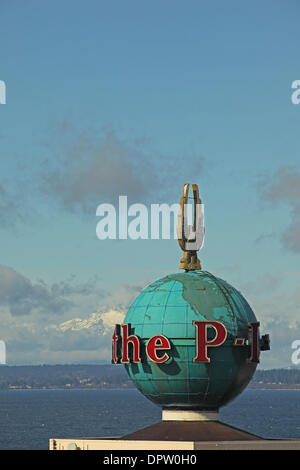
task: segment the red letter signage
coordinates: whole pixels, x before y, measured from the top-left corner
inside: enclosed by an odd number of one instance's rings
[[[122,325],[122,354],[121,363],[130,363],[131,361],[129,360],[128,353],[128,346],[130,342],[132,346],[132,357],[133,357],[132,361],[133,363],[137,363],[141,362],[140,353],[140,344],[139,339],[137,336],[133,335],[129,335],[129,329],[130,325],[129,324],[126,324]]]
[[[260,324],[259,322],[249,322],[248,324],[249,334],[250,352],[251,350],[250,355],[249,362],[259,363],[259,346],[258,335],[258,331]]]
[[[119,353],[118,348],[119,350],[118,344],[119,346],[120,332],[120,325],[116,324],[118,325],[115,325],[114,333],[112,339],[112,363],[116,364],[119,363],[120,363]]]
[[[192,362],[204,362],[209,363],[210,359],[207,355],[207,348],[219,346],[225,342],[227,335],[227,331],[224,325],[217,321],[192,321],[196,328],[196,355]],[[215,330],[215,336],[212,340],[208,341],[207,332],[207,326],[212,326]]]
[[[156,351],[161,349],[165,349],[169,350],[171,347],[169,340],[164,336],[162,335],[156,335],[149,339],[146,350],[147,356],[154,362],[158,363],[162,363],[166,362],[169,358],[169,354],[165,353],[160,357],[158,357]]]
[[[146,356],[152,361],[158,364],[165,363],[171,356],[165,351],[172,348],[170,340],[163,335],[158,334],[148,339],[147,345],[145,343],[146,337],[141,341],[139,337],[130,333],[131,324],[123,324],[122,326],[116,324],[112,339],[112,363],[116,364],[118,363],[129,364],[130,362],[137,363],[141,363],[141,347],[142,349],[142,358]],[[195,346],[196,344],[196,354],[192,362],[199,362],[210,363],[210,359],[208,356],[208,348],[221,346],[226,340],[227,336],[227,329],[220,321],[193,321],[196,331]],[[249,362],[258,363],[261,348],[270,349],[268,344],[261,346],[259,338],[259,322],[248,322],[248,341],[244,338],[234,338],[230,343],[233,347],[240,346],[244,347],[246,346],[250,349],[248,360]]]

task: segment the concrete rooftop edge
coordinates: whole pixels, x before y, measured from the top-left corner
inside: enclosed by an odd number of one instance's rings
[[[113,439],[98,438],[92,439],[76,439],[50,439],[49,446],[49,450],[125,450],[206,450],[300,450],[300,439],[274,439],[251,441],[187,441],[159,441],[127,440],[115,438]]]

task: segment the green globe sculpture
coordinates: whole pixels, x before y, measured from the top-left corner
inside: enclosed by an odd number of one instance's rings
[[[146,287],[134,301],[128,310],[124,323],[131,325],[131,332],[141,339],[141,362],[125,364],[126,369],[135,386],[149,399],[165,408],[205,410],[216,410],[237,396],[248,384],[258,364],[249,360],[248,333],[248,322],[256,322],[256,318],[251,308],[241,293],[225,281],[214,276],[208,272],[200,270],[192,270],[181,273],[171,274]],[[227,338],[221,346],[208,348],[209,363],[193,362],[196,354],[194,321],[205,321],[205,320],[222,322],[227,330]],[[168,352],[169,359],[161,364],[151,361],[145,353],[146,344],[151,337],[158,334],[166,336],[170,340],[171,348]],[[235,344],[236,338],[244,341],[244,347]]]
[[[204,236],[204,213],[197,185],[193,184],[194,216],[193,225],[188,225],[186,204],[189,198],[189,185],[185,184],[183,189],[178,216],[177,236],[180,247],[184,252],[179,266],[184,272],[171,274],[147,286],[134,301],[127,312],[123,325],[116,325],[113,337],[113,363],[123,363],[133,383],[146,397],[163,408],[163,420],[191,420],[214,419],[220,407],[225,405],[243,391],[251,379],[259,361],[259,351],[269,349],[269,335],[259,337],[259,323],[248,303],[239,291],[225,281],[202,269],[197,253],[202,247]]]

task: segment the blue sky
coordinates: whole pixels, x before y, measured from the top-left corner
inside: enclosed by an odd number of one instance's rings
[[[107,332],[100,315],[112,311],[119,315],[142,286],[168,273],[177,271],[181,253],[175,240],[101,241],[96,238],[96,206],[103,202],[109,202],[126,191],[131,203],[178,202],[184,182],[197,183],[205,206],[206,240],[200,255],[203,268],[227,280],[246,295],[265,331],[273,334],[273,352],[263,354],[261,367],[291,367],[291,341],[299,339],[300,183],[299,135],[300,106],[291,103],[291,83],[299,78],[299,2],[181,1],[87,1],[1,2],[1,56],[0,79],[6,81],[7,103],[0,106],[0,218],[1,262],[0,291],[12,290],[0,306],[3,323],[2,339],[7,341],[9,363],[60,362],[110,360],[109,334],[104,338],[99,351],[94,330],[68,329],[67,349],[59,338],[62,323],[88,319],[92,313],[100,311],[99,324]],[[112,171],[101,172],[95,162],[108,161],[111,148],[114,152]],[[85,334],[90,334],[96,345],[87,350]]]

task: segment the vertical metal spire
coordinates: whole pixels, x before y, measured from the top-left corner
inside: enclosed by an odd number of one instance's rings
[[[203,245],[204,239],[204,214],[203,205],[199,196],[198,186],[196,184],[192,184],[194,206],[193,207],[193,224],[188,226],[188,214],[189,184],[184,184],[182,196],[180,200],[180,209],[178,215],[177,236],[179,244],[184,253],[182,259],[181,259],[179,268],[187,271],[192,270],[201,270],[202,268],[199,260],[197,256],[197,251],[199,251]]]

